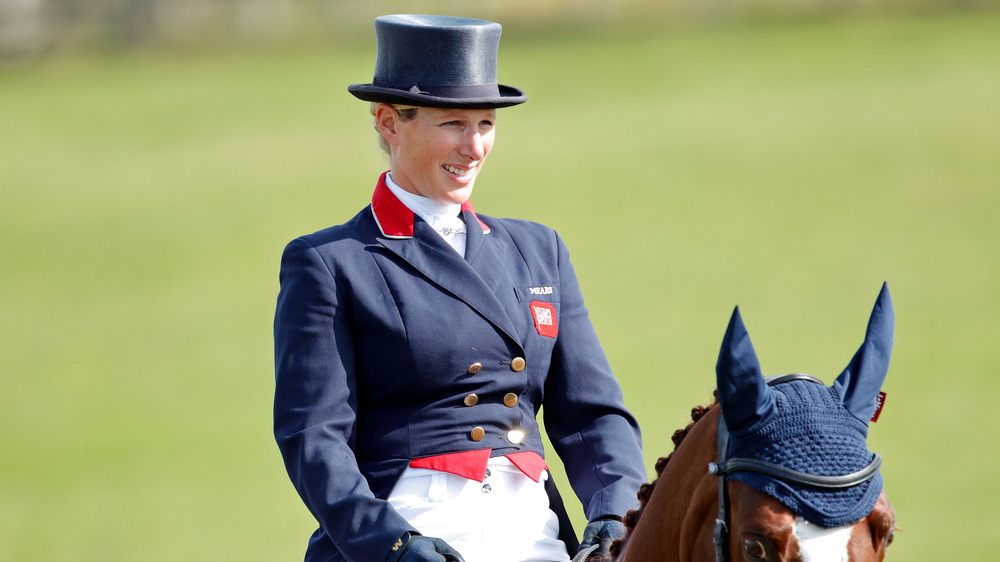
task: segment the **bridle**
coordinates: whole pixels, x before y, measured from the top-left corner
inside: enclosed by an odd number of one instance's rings
[[[759,473],[784,482],[824,489],[841,489],[851,487],[862,483],[873,477],[880,469],[883,459],[875,453],[873,460],[864,468],[854,473],[837,476],[819,476],[791,470],[775,464],[751,458],[728,458],[729,433],[725,423],[724,416],[720,414],[717,429],[717,461],[709,463],[708,472],[719,477],[719,510],[713,533],[713,540],[717,562],[729,562],[729,502],[726,490],[726,476],[734,472],[747,471]],[[802,373],[772,376],[766,379],[769,386],[797,380],[803,380],[823,385],[824,383],[815,377]]]

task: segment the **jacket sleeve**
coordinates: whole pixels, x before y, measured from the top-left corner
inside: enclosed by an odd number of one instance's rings
[[[582,503],[587,519],[592,521],[607,515],[623,516],[629,509],[638,507],[636,494],[640,485],[647,480],[641,448],[641,436],[637,421],[625,407],[621,390],[589,318],[574,269],[569,260],[568,250],[556,233],[561,300],[558,337],[554,347],[550,369],[546,381],[543,415],[546,431],[557,453],[563,462],[571,485]]]
[[[358,467],[353,448],[356,430],[357,399],[349,303],[338,294],[336,275],[307,240],[301,238],[289,243],[282,256],[279,293],[274,323],[276,385],[274,405],[274,434],[290,478],[301,497],[323,529],[347,560],[373,560],[373,553],[388,553],[396,539],[412,528],[386,501],[376,498]]]

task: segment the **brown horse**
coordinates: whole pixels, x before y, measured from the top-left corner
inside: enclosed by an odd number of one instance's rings
[[[693,408],[691,425],[674,433],[675,451],[656,463],[657,479],[639,489],[640,509],[625,517],[627,535],[611,549],[619,562],[647,561],[862,562],[882,561],[896,529],[894,512],[882,488],[879,456],[866,451],[867,423],[872,417],[891,353],[893,314],[887,287],[883,286],[868,326],[865,342],[831,388],[806,375],[789,375],[765,382],[737,308],[730,323],[717,368],[717,401],[710,406]]]

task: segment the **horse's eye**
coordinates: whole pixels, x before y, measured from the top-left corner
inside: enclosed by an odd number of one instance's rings
[[[743,546],[744,553],[751,560],[766,560],[766,550],[763,544],[760,540],[752,539],[744,539]]]
[[[886,547],[890,546],[893,543],[894,539],[895,531],[893,528],[888,534],[886,538]]]

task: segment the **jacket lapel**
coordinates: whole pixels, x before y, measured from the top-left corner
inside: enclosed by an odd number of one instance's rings
[[[478,218],[474,213],[464,212],[463,217],[467,225],[465,260],[480,276],[495,294],[504,276],[503,255],[502,249],[498,247],[496,237],[488,237],[489,230],[485,231],[477,225]]]
[[[464,302],[506,334],[515,342],[521,345],[515,326],[498,296],[505,284],[504,255],[500,240],[488,240],[489,227],[479,220],[469,201],[462,206],[467,232],[465,260],[456,252],[424,221],[403,205],[384,184],[384,173],[378,182],[373,198],[370,215],[374,220],[377,241],[427,278]]]
[[[485,266],[481,270],[475,268],[442,240],[427,223],[416,217],[414,224],[414,237],[407,239],[398,239],[379,236],[378,242],[414,268],[428,279],[454,295],[476,311],[520,345],[520,341],[513,323],[495,293],[502,284],[503,277],[502,264],[492,259],[484,259],[487,253],[497,255],[494,249],[486,250],[490,246],[481,244],[475,260],[476,264]],[[484,236],[480,229],[478,236]]]

